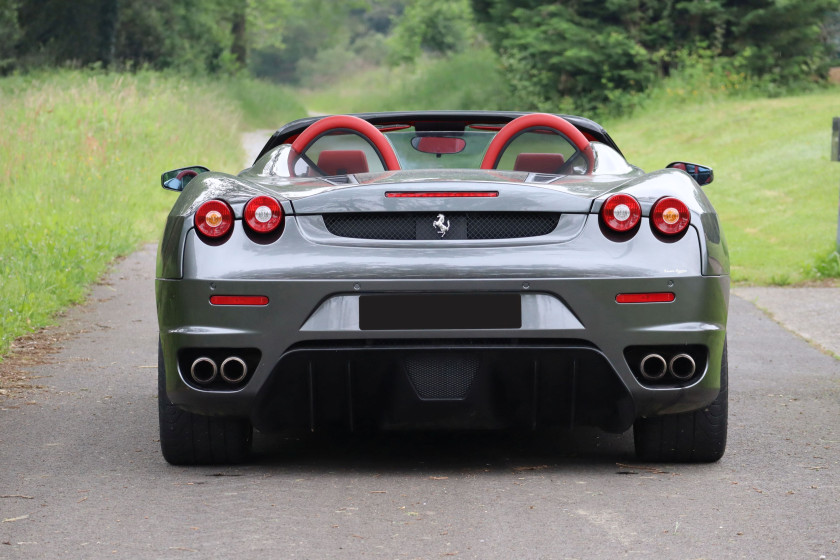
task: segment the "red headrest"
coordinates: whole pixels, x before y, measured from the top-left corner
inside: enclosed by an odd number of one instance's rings
[[[548,153],[520,153],[517,156],[514,166],[514,171],[522,171],[538,173],[556,174],[565,162],[565,158],[562,154]]]
[[[361,173],[365,173],[369,170],[366,157],[362,150],[326,150],[321,152],[318,159],[317,166],[320,169],[328,176]]]

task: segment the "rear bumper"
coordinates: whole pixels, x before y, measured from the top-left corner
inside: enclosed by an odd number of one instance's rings
[[[359,429],[371,426],[390,428],[429,427],[493,428],[505,426],[594,425],[613,431],[623,431],[638,417],[702,409],[717,396],[726,322],[729,277],[642,278],[366,280],[157,280],[158,311],[169,397],[174,404],[200,414],[248,417],[260,430],[287,427]],[[522,326],[508,329],[360,330],[357,295],[428,292],[453,294],[472,293],[518,294],[522,302]],[[626,355],[628,347],[664,347],[699,346],[707,349],[707,358],[691,382],[670,387],[645,385],[636,377]],[[212,356],[221,349],[235,353],[244,349],[257,357],[244,385],[232,389],[199,386],[190,379],[189,360],[203,353]],[[465,395],[423,393],[417,386],[453,376],[446,363],[476,363]],[[225,307],[209,305],[212,294],[267,295],[270,304],[259,307]],[[616,304],[615,294],[666,290],[677,294],[674,303]],[[409,371],[424,355],[431,361],[425,382]]]

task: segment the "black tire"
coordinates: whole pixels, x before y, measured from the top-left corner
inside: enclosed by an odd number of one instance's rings
[[[693,412],[638,419],[634,425],[634,439],[636,454],[640,460],[654,462],[688,462],[701,463],[718,461],[725,453],[727,434],[728,400],[728,368],[727,349],[725,343],[722,357],[720,379],[720,393],[714,401],[704,409]]]
[[[172,404],[166,393],[166,379],[162,349],[159,343],[158,368],[158,392],[160,441],[162,453],[167,462],[174,465],[184,465],[237,464],[247,460],[250,452],[252,436],[252,428],[248,419],[203,416],[183,410]]]

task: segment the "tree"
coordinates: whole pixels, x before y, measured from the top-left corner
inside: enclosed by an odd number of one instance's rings
[[[21,35],[21,31],[18,21],[18,0],[0,0],[0,76],[13,67],[15,56],[15,48]]]
[[[475,23],[469,0],[412,0],[407,6],[403,15],[395,26],[390,42],[392,63],[412,62],[423,52],[440,55],[464,50],[473,39]]]
[[[701,2],[686,0],[569,0],[547,3],[536,0],[472,0],[476,14],[493,46],[500,54],[515,93],[524,108],[555,107],[559,104],[578,110],[610,108],[627,99],[627,94],[644,91],[660,76],[667,76],[685,53],[700,52],[723,59],[739,71],[765,82],[784,85],[797,83],[824,75],[830,54],[823,27],[827,14],[840,6],[840,0],[705,0]]]
[[[642,91],[650,86],[656,76],[656,60],[651,51],[645,48],[641,42],[643,33],[650,33],[645,14],[637,9],[628,11],[626,4],[639,4],[634,1],[613,0],[610,11],[594,2],[584,0],[527,7],[514,7],[506,16],[507,23],[496,30],[492,36],[496,47],[500,51],[505,73],[509,77],[515,101],[522,108],[575,110],[579,112],[591,112],[615,102],[621,94]],[[500,17],[508,3],[498,2],[489,12],[491,18]]]
[[[232,36],[231,52],[239,66],[243,68],[247,66],[248,50],[247,26],[248,4],[248,0],[240,0],[234,3],[232,14],[231,34]]]
[[[97,64],[107,67],[114,65],[134,67],[173,68],[202,72],[229,72],[246,66],[249,49],[255,46],[281,45],[280,29],[285,20],[291,0],[73,0],[0,0],[0,60],[5,59],[9,43],[30,64],[56,65],[71,62],[82,66]],[[18,20],[22,31],[15,31]]]
[[[324,78],[324,72],[346,70],[348,65],[368,61],[376,64],[384,55],[383,36],[389,32],[394,22],[401,17],[406,0],[289,0],[285,16],[280,24],[283,39],[282,44],[255,44],[252,50],[250,66],[256,75],[278,81],[299,83],[301,79],[316,75],[320,78]]]
[[[753,0],[747,3],[733,3],[731,25],[731,41],[728,46],[727,53],[741,58],[747,71],[752,75],[766,77],[776,83],[785,84],[825,74],[832,50],[822,34],[822,25],[829,13],[840,5],[837,0],[811,0],[804,2],[785,0]]]
[[[103,56],[110,46],[110,39],[113,35],[114,12],[104,7],[104,0],[77,0],[71,3],[57,0],[21,0],[18,16],[22,32],[18,49],[24,56],[51,65],[72,60],[84,65],[100,62],[105,63]],[[108,2],[112,9],[116,3]]]
[[[840,12],[830,12],[827,16],[823,26],[823,34],[825,42],[829,45],[831,61],[836,64],[840,59]]]

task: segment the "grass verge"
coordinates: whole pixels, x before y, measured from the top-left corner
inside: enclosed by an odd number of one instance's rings
[[[238,77],[216,78],[201,85],[211,90],[222,90],[224,98],[234,103],[241,113],[242,127],[247,130],[264,129],[276,129],[288,122],[306,116],[306,110],[297,100],[292,92],[280,86],[244,76]]]
[[[273,90],[274,98],[265,104],[268,114],[261,127],[281,125],[284,118],[302,117],[302,110],[281,91],[258,87],[253,81],[214,83],[184,80],[151,73],[112,75],[68,71],[39,75],[0,79],[0,191],[4,212],[0,235],[0,358],[15,338],[49,323],[56,312],[84,298],[87,286],[98,278],[114,258],[132,251],[141,243],[156,239],[175,196],[159,187],[160,172],[185,165],[201,164],[222,171],[239,172],[243,158],[239,132],[259,117],[261,99]]]

